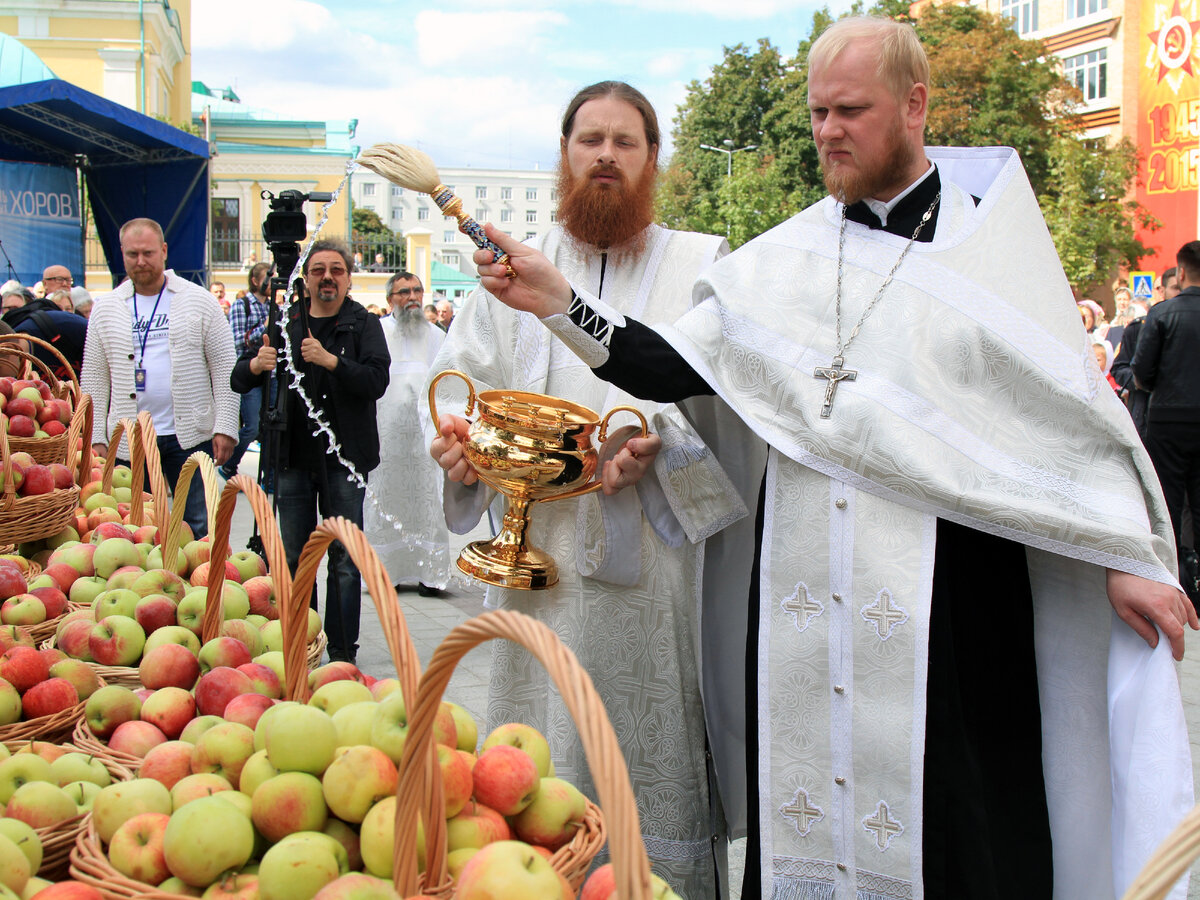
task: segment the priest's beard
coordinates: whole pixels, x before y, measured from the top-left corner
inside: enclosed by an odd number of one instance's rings
[[[903,120],[897,116],[893,129],[884,137],[886,142],[881,162],[869,168],[849,169],[828,161],[827,156],[830,151],[847,149],[843,146],[826,144],[822,149],[820,159],[825,186],[832,196],[848,206],[869,197],[875,197],[896,186],[895,181],[907,172],[915,157],[915,150],[904,138]],[[862,160],[857,151],[851,147],[856,162],[862,165]]]
[[[639,253],[644,239],[642,233],[653,220],[654,194],[657,174],[654,160],[650,159],[634,185],[625,174],[613,166],[597,165],[579,178],[571,174],[564,154],[560,161],[557,186],[559,198],[558,221],[576,241],[604,250],[620,248],[622,252]],[[619,179],[614,183],[597,183],[591,179],[596,174],[612,175]]]
[[[414,336],[420,333],[428,326],[422,309],[420,305],[411,307],[398,309],[393,312],[393,319],[394,327],[402,334],[408,337]]]

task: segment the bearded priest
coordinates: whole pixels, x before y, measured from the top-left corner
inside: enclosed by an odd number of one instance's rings
[[[1174,542],[1158,482],[1133,426],[1100,373],[1030,185],[1014,150],[924,148],[929,64],[912,26],[884,19],[854,18],[838,21],[815,41],[808,56],[810,121],[830,195],[712,266],[696,285],[698,307],[655,331],[635,321],[535,254],[497,235],[517,277],[507,280],[487,252],[475,254],[483,285],[505,303],[532,312],[607,379],[660,402],[716,392],[770,448],[759,514],[760,562],[749,608],[746,696],[750,843],[743,896],[787,898],[1092,898],[1121,896],[1148,856],[1193,803],[1192,770],[1174,657],[1182,658],[1185,625],[1200,626],[1177,581]],[[711,654],[705,637],[705,684],[729,685],[728,654]],[[704,635],[734,635],[739,604],[731,599],[722,619],[704,619]]]
[[[452,368],[467,372],[479,388],[525,390],[562,397],[602,413],[621,403],[642,409],[654,435],[630,439],[633,428],[617,428],[600,452],[607,472],[652,468],[634,491],[537,504],[531,516],[530,541],[556,559],[561,581],[545,591],[488,588],[488,605],[525,612],[550,625],[586,667],[606,707],[627,762],[651,865],[682,897],[713,898],[726,844],[723,826],[712,821],[697,655],[703,541],[746,515],[746,502],[716,462],[711,443],[719,438],[721,417],[738,422],[724,405],[704,397],[685,414],[674,406],[640,401],[606,384],[534,319],[514,313],[485,290],[477,290],[456,317],[433,371]],[[558,224],[534,243],[537,249],[593,295],[632,316],[654,323],[672,323],[691,308],[691,284],[703,269],[727,251],[723,238],[668,230],[653,224],[653,198],[660,136],[656,113],[641,92],[621,82],[603,82],[581,90],[568,105],[562,123]],[[560,774],[594,798],[593,783],[575,726],[541,666],[520,647],[496,641],[490,689],[489,724],[521,721],[545,731]],[[432,454],[452,447],[445,497],[448,524],[458,533],[470,529],[494,494],[476,482],[461,456],[466,420],[443,414]],[[716,570],[749,575],[749,549]],[[742,530],[753,548],[749,525]]]

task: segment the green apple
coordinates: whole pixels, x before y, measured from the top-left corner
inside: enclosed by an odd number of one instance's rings
[[[298,842],[284,842],[271,847],[264,856],[259,867],[259,895],[262,900],[311,900],[325,886],[338,878],[341,873],[335,856],[331,848]]]
[[[394,763],[399,764],[407,738],[408,725],[404,699],[401,692],[394,692],[378,702],[371,730],[371,744],[385,753]]]
[[[49,782],[56,783],[49,762],[36,754],[28,753],[20,753],[0,762],[0,805],[7,804],[17,789],[29,782]]]
[[[478,725],[468,711],[459,705],[449,701],[444,702],[449,708],[456,727],[457,740],[456,745],[458,749],[473,753],[478,749]]]
[[[266,780],[256,788],[252,797],[252,819],[256,828],[272,843],[297,832],[319,830],[326,824],[328,809],[322,790],[322,782],[311,773],[296,771],[287,771]]]
[[[67,752],[50,763],[50,767],[56,783],[60,786],[76,781],[88,781],[103,787],[112,783],[112,775],[99,759],[80,752]]]
[[[24,889],[33,872],[30,866],[30,860],[12,840],[6,836],[0,835],[0,883],[19,896]]]
[[[43,849],[41,840],[33,827],[24,822],[17,819],[4,817],[0,819],[0,835],[4,835],[14,842],[27,858],[30,864],[30,872],[36,872],[40,869],[43,857]]]
[[[485,897],[500,900],[507,898],[539,898],[543,900],[564,900],[560,878],[548,860],[527,844],[517,841],[498,841],[479,849],[466,864],[457,882],[455,896],[457,900],[478,900]]]
[[[300,771],[319,776],[332,761],[337,745],[337,731],[330,716],[318,708],[300,704],[291,705],[281,704],[271,708],[269,726],[265,733],[265,748],[271,763],[283,772]]]
[[[269,779],[279,774],[279,770],[274,767],[267,758],[266,749],[254,752],[242,768],[238,784],[238,790],[248,796],[252,796],[257,787]]]
[[[171,787],[170,792],[173,810],[177,811],[186,805],[199,799],[213,796],[218,793],[233,791],[234,787],[228,780],[213,772],[202,772],[184,776]]]
[[[107,844],[119,826],[134,816],[146,812],[155,812],[171,814],[172,808],[171,796],[167,788],[155,779],[138,778],[124,782],[117,782],[101,789],[94,799],[92,807],[92,817],[98,836]]]
[[[164,838],[164,854],[171,872],[188,884],[198,887],[206,887],[218,879],[223,872],[240,868],[250,859],[255,843],[253,826],[248,818],[232,804],[216,797],[203,797],[189,803],[172,814]]]
[[[273,670],[278,677],[281,685],[285,684],[285,673],[283,653],[279,650],[273,650],[261,653],[253,658],[252,662],[264,665]]]
[[[370,744],[370,736],[377,705],[373,699],[349,704],[340,708],[331,716],[337,730],[339,747]]]
[[[360,830],[360,847],[364,868],[371,874],[381,878],[392,878],[396,807],[395,795],[383,799],[374,805],[364,818]],[[425,838],[422,824],[418,819],[416,826],[416,845],[419,871],[425,871]]]
[[[369,688],[360,682],[348,680],[339,680],[324,684],[314,692],[309,701],[309,705],[314,706],[324,711],[331,716],[344,707],[353,703],[370,701],[374,699]]]
[[[341,746],[337,754],[325,771],[321,781],[326,803],[335,816],[347,822],[360,823],[368,812],[379,800],[394,795],[397,785],[397,768],[384,752],[372,746]]]
[[[549,745],[545,738],[537,729],[522,723],[507,723],[496,728],[489,734],[482,745],[481,752],[499,744],[506,744],[525,751],[535,762],[540,777],[546,777],[550,774],[551,757]]]
[[[525,842],[542,846],[553,851],[569,842],[583,826],[587,803],[585,796],[573,785],[564,780],[552,777],[541,778],[538,791],[531,803],[513,818],[512,826],[518,837]]]
[[[103,788],[91,781],[75,781],[64,784],[62,788],[75,804],[78,811],[82,813],[91,811],[96,797]]]

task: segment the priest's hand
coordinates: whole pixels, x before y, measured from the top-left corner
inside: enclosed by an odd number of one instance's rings
[[[438,422],[438,435],[431,443],[430,454],[445,471],[449,481],[460,482],[465,486],[473,485],[478,479],[476,471],[465,457],[464,448],[470,422],[466,419],[448,414],[440,414]]]
[[[567,312],[573,292],[567,281],[543,254],[509,236],[489,223],[485,227],[486,236],[509,255],[507,265],[495,262],[493,252],[485,249],[477,250],[473,256],[483,287],[499,300],[514,309],[532,313],[540,318]],[[515,274],[515,278],[508,275],[509,267]]]
[[[605,462],[602,471],[602,490],[607,495],[615,494],[624,488],[636,484],[652,466],[662,446],[662,438],[655,434],[651,434],[646,437],[634,437],[629,439],[613,458]]]
[[[1153,648],[1158,644],[1158,628],[1169,641],[1175,660],[1182,660],[1184,653],[1184,622],[1194,630],[1200,630],[1200,625],[1195,608],[1185,594],[1177,588],[1117,570],[1107,569],[1107,591],[1110,602],[1119,617],[1125,622]]]

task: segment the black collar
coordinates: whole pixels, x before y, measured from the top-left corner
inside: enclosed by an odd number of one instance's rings
[[[933,172],[904,197],[889,214],[886,226],[881,225],[880,220],[865,202],[859,201],[847,207],[846,219],[876,230],[881,230],[905,238],[910,238],[941,188],[940,174],[936,166]],[[917,242],[932,242],[935,233],[940,206],[940,199],[930,219],[917,238]]]

